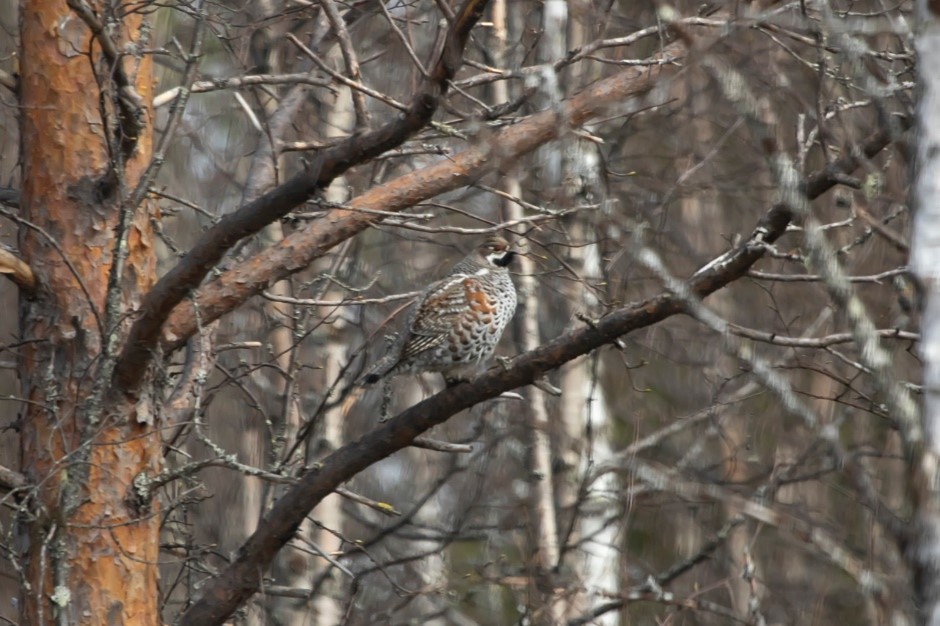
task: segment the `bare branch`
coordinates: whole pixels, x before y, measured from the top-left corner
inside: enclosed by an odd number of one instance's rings
[[[357,128],[360,128],[362,118],[359,113],[359,106],[363,107],[363,112],[368,113],[364,103],[363,94],[368,95],[395,108],[404,112],[408,112],[408,106],[364,85],[358,80],[344,76],[331,68],[293,34],[289,33],[285,36],[323,71],[352,90],[354,104],[356,104],[357,118]]]
[[[626,69],[607,79],[600,81],[555,109],[544,111],[496,133],[487,141],[447,159],[373,189],[347,203],[349,208],[330,211],[328,220],[318,220],[226,272],[197,291],[194,304],[183,301],[168,321],[162,345],[166,351],[180,347],[195,329],[195,309],[199,309],[199,318],[207,322],[216,319],[273,283],[301,270],[339,243],[369,227],[378,218],[360,210],[380,207],[384,213],[399,212],[433,196],[473,183],[486,173],[500,168],[562,134],[565,129],[577,127],[617,106],[629,105],[630,99],[648,92],[671,68]],[[677,54],[678,48],[668,47],[662,54]]]
[[[760,342],[789,347],[812,348],[822,348],[854,341],[854,336],[850,333],[839,333],[817,338],[809,337],[791,337],[771,332],[756,330],[729,323],[728,330],[733,334]],[[894,328],[892,329],[882,329],[876,331],[878,336],[887,339],[896,338],[911,341],[920,341],[920,334]]]
[[[315,86],[333,90],[331,82],[325,79],[316,77],[306,73],[293,73],[291,74],[270,74],[252,75],[197,81],[192,84],[189,90],[192,94],[202,93],[260,85],[279,85],[283,84]],[[177,86],[170,89],[156,96],[153,101],[153,106],[158,108],[167,105],[177,98],[184,87]]]
[[[351,167],[398,145],[427,124],[461,63],[462,52],[472,29],[485,8],[486,0],[466,0],[447,35],[446,43],[429,80],[424,82],[404,115],[377,130],[352,137],[342,143],[319,154],[304,170],[290,180],[228,215],[207,231],[179,263],[164,276],[143,299],[139,317],[132,328],[118,362],[112,382],[112,393],[134,395],[156,347],[162,325],[175,307],[195,288],[200,284],[206,275],[236,243],[286,214]]]
[[[181,626],[219,624],[259,588],[262,575],[282,546],[290,540],[310,510],[347,480],[379,460],[413,443],[416,437],[460,411],[505,392],[530,383],[548,371],[615,340],[623,334],[652,325],[684,310],[684,301],[670,293],[664,293],[651,299],[613,311],[593,324],[573,330],[511,361],[507,368],[492,369],[470,382],[451,387],[413,406],[356,441],[346,445],[330,455],[304,476],[278,500],[255,532],[238,551],[236,559],[215,578],[206,583],[202,597],[181,616]],[[740,278],[765,252],[765,245],[783,235],[791,214],[778,206],[768,211],[748,241],[727,255],[725,262],[699,272],[690,281],[689,288],[701,298]]]
[[[473,446],[469,444],[462,444],[436,440],[425,437],[416,437],[412,443],[413,447],[421,448],[435,451],[453,453],[473,453]]]
[[[29,482],[24,475],[0,465],[0,490],[5,491],[10,491],[23,488],[28,486]]]
[[[109,64],[109,76],[114,80],[117,90],[115,98],[120,112],[118,116],[121,128],[121,147],[125,158],[129,157],[136,147],[139,138],[146,125],[143,99],[137,91],[133,80],[126,71],[122,57],[126,54],[119,49],[118,43],[112,39],[101,19],[84,0],[67,0],[68,6],[82,19],[92,32]]]
[[[4,274],[14,282],[20,289],[26,293],[31,293],[35,290],[36,284],[36,279],[33,271],[28,265],[12,252],[0,246],[0,274]]]
[[[396,509],[391,505],[385,502],[381,502],[373,500],[342,487],[336,488],[336,493],[349,500],[368,507],[381,513],[386,516],[395,517],[400,516],[401,512]]]
[[[348,31],[338,10],[332,0],[320,0],[321,5],[339,42],[340,48],[349,77],[354,81],[361,82],[361,76],[358,59]],[[363,132],[369,129],[371,119],[365,99],[361,91],[353,90],[351,94],[356,114],[356,132]]]

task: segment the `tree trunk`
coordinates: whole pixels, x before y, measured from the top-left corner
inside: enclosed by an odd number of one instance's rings
[[[120,73],[106,58],[85,21],[62,2],[27,0],[21,6],[21,101],[23,160],[20,242],[21,254],[37,275],[39,285],[33,298],[20,297],[21,357],[18,370],[26,403],[22,417],[22,471],[38,487],[28,502],[30,513],[22,529],[29,539],[25,549],[20,624],[154,624],[159,622],[157,579],[159,517],[153,509],[134,504],[134,477],[158,467],[161,447],[147,396],[137,404],[133,399],[107,397],[114,352],[126,330],[126,312],[138,305],[139,295],[153,283],[155,268],[148,212],[129,207],[122,220],[122,207],[150,160],[151,57],[118,54]],[[92,2],[90,20],[106,26],[108,40],[122,51],[142,46],[140,13],[132,12],[113,22]],[[117,275],[109,306],[106,302],[115,249],[126,255],[125,271]],[[118,117],[137,106],[144,129],[136,137],[128,133],[128,119]],[[140,98],[129,106],[118,103],[115,75],[129,77],[121,96]]]
[[[924,396],[925,466],[932,483],[926,487],[914,514],[915,534],[907,555],[913,570],[914,591],[921,624],[940,625],[940,562],[936,556],[940,547],[940,509],[935,478],[930,472],[936,473],[937,459],[940,455],[940,242],[937,237],[940,232],[940,153],[940,117],[940,17],[930,3],[921,2],[921,30],[917,39],[917,50],[920,56],[918,67],[922,91],[918,112],[918,173],[914,182],[914,200],[917,206],[912,238],[911,265],[923,288],[922,329],[921,353],[924,359]]]

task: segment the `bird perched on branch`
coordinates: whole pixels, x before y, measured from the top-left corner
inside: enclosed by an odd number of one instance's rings
[[[421,295],[409,314],[406,326],[388,354],[374,365],[362,378],[365,384],[373,383],[385,376],[403,373],[441,372],[449,386],[474,375],[481,364],[491,356],[517,305],[517,292],[507,269],[515,254],[508,241],[498,235],[489,238],[453,267],[446,277],[430,285]]]

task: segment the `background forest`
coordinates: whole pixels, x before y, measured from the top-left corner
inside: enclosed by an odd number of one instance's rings
[[[915,6],[908,2],[635,2],[611,0],[341,0],[25,2],[0,7],[0,236],[4,240],[0,348],[0,622],[12,624],[675,624],[930,624],[938,568],[919,545],[940,506],[923,473],[922,384],[920,297],[910,266],[914,157],[931,133],[915,129]],[[497,351],[502,358],[481,379],[444,391],[440,377],[407,375],[367,388],[354,381],[387,350],[414,296],[492,232],[509,237],[524,254],[512,269],[521,304]]]

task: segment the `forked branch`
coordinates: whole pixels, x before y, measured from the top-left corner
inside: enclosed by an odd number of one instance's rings
[[[182,615],[181,626],[220,624],[258,589],[262,576],[280,549],[289,541],[312,508],[343,483],[376,462],[412,444],[418,436],[462,410],[507,391],[531,383],[547,372],[607,344],[615,343],[620,336],[651,325],[684,311],[685,303],[672,293],[664,293],[650,299],[615,310],[593,323],[573,330],[511,361],[506,368],[495,368],[471,381],[447,389],[406,410],[356,441],[340,448],[307,474],[278,500],[255,532],[238,551],[235,560],[204,587],[203,596]],[[783,235],[794,216],[790,208],[778,204],[768,210],[745,242],[708,264],[687,282],[693,294],[703,298],[742,277],[764,255],[769,245]],[[817,197],[835,185],[839,175],[851,172],[858,166],[860,158],[873,156],[891,142],[889,131],[885,130],[870,137],[857,153],[833,163],[807,180],[804,189],[809,200]]]
[[[290,180],[226,216],[206,232],[176,266],[160,279],[143,300],[138,318],[132,327],[119,359],[112,382],[112,393],[135,396],[144,372],[150,363],[162,326],[172,311],[205,277],[237,242],[257,232],[303,203],[316,191],[325,187],[336,177],[352,167],[399,145],[429,122],[462,61],[462,55],[471,30],[482,14],[488,0],[466,0],[450,26],[431,75],[419,89],[406,112],[395,120],[372,132],[353,136],[339,144],[320,152],[304,170]]]

